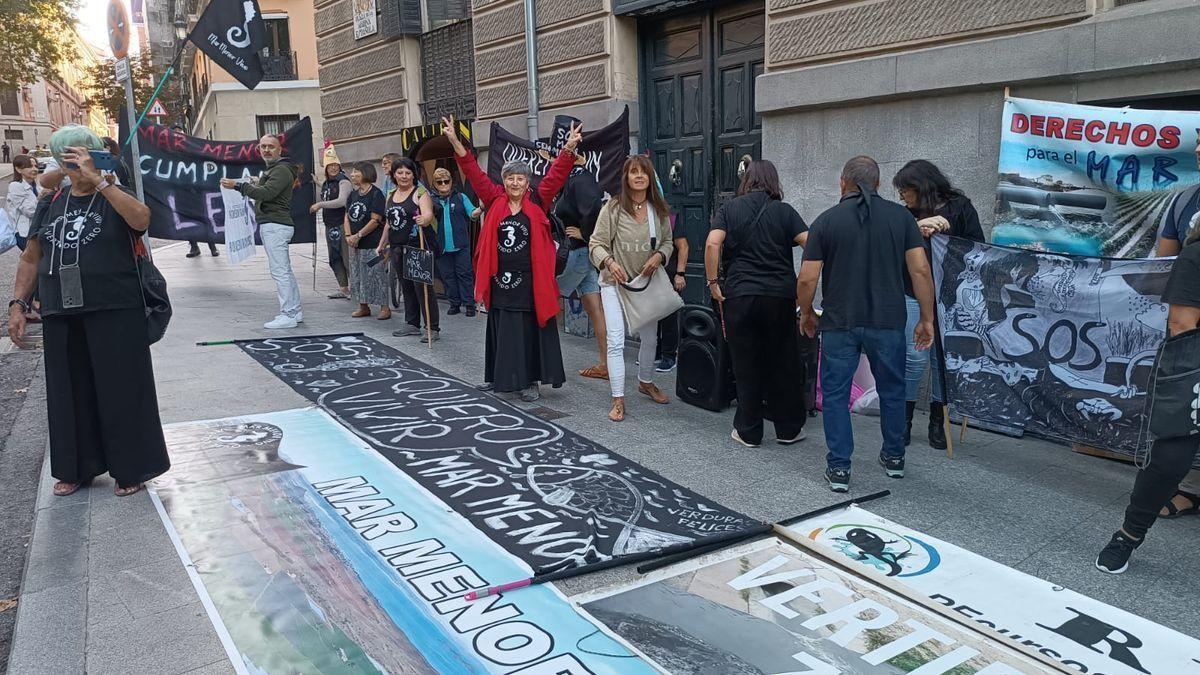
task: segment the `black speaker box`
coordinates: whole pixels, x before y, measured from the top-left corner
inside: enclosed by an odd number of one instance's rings
[[[713,411],[721,411],[728,407],[736,397],[736,391],[729,353],[722,332],[720,317],[713,309],[702,305],[687,305],[680,310],[680,339],[677,358],[677,378],[676,395],[683,402]]]

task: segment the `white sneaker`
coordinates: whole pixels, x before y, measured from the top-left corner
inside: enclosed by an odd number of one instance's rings
[[[288,317],[284,315],[279,315],[272,320],[264,324],[264,329],[289,329],[297,327],[299,323],[296,318]]]
[[[297,324],[303,323],[304,321],[303,313],[301,312],[300,312],[296,315],[295,320]]]

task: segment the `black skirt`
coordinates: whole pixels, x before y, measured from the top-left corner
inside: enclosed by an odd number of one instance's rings
[[[164,473],[170,466],[159,414],[144,309],[102,310],[78,315],[44,317],[43,329],[52,476],[61,481],[81,483],[108,472],[120,487],[131,487]]]
[[[493,308],[488,313],[485,346],[485,381],[492,383],[496,392],[513,392],[523,390],[534,384],[548,384],[555,388],[561,387],[565,379],[556,320],[552,317],[543,328],[538,326],[535,313],[530,311],[518,311]]]

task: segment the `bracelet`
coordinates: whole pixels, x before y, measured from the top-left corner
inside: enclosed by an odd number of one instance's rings
[[[8,306],[10,310],[13,305],[19,305],[25,313],[29,313],[32,311],[29,303],[22,299],[18,298],[14,298],[9,302]]]
[[[715,278],[713,279],[708,279],[707,282],[707,286],[711,287],[712,286],[718,284],[719,284],[720,280]]]
[[[682,277],[686,276],[686,272],[681,271],[677,271],[672,275],[675,277]]]

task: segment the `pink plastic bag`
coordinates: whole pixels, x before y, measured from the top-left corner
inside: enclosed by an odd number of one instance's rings
[[[849,408],[853,409],[854,404],[867,390],[856,382],[852,382],[849,399]],[[818,371],[816,387],[815,406],[817,410],[823,410],[823,394],[820,382],[820,351],[818,354]],[[862,366],[860,365],[860,371]]]

